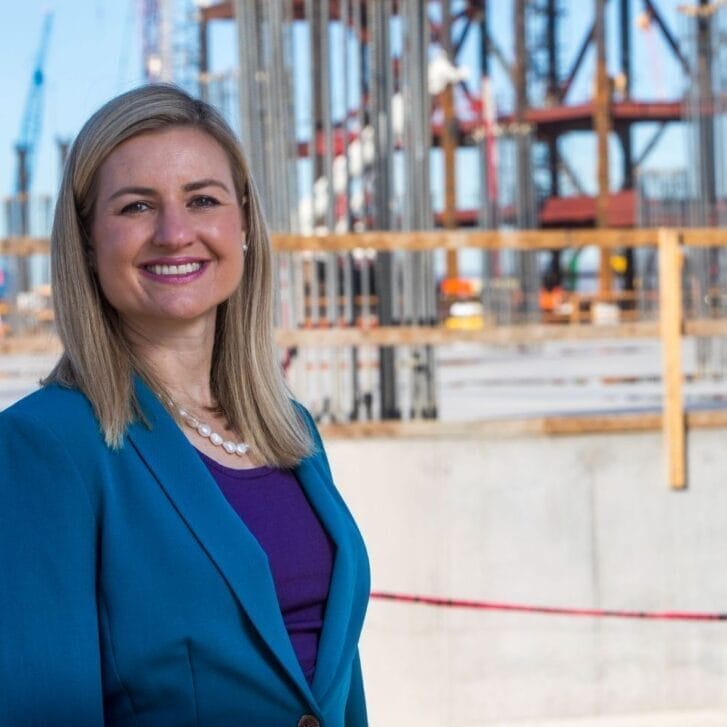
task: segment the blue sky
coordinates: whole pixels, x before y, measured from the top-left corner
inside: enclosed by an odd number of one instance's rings
[[[45,9],[51,7],[54,12],[54,24],[46,64],[46,88],[42,138],[38,147],[33,190],[37,193],[53,193],[58,179],[58,156],[55,139],[59,136],[72,137],[86,118],[108,98],[141,82],[140,31],[135,12],[136,0],[56,0],[55,4],[42,0],[25,0],[6,4],[0,31],[0,67],[2,71],[3,102],[0,106],[0,198],[12,193],[15,177],[15,155],[13,147],[20,130],[22,114],[34,64]],[[677,97],[681,92],[681,75],[661,39],[654,33],[647,42],[634,42],[634,95],[641,98]],[[568,65],[591,16],[591,1],[570,0],[563,3],[567,10],[564,26],[563,64]],[[213,40],[213,67],[222,68],[230,66],[234,58],[234,29],[231,23],[215,23]],[[681,134],[676,130],[665,138],[653,159],[656,166],[677,166],[680,162]],[[500,45],[510,54],[508,31],[511,22],[505,14],[496,12],[493,21]],[[674,33],[679,34],[680,26],[676,0],[662,0],[658,3]],[[571,158],[577,160],[592,156],[593,141],[573,139],[570,146]],[[573,99],[584,98],[589,94],[589,73],[585,68]],[[497,91],[499,103],[507,104],[508,90]]]
[[[0,109],[0,195],[5,196],[13,192],[16,169],[14,146],[20,131],[22,116],[40,38],[43,15],[47,7],[52,7],[54,12],[53,25],[45,68],[45,104],[42,136],[38,147],[33,190],[39,192],[53,192],[58,176],[58,157],[55,140],[57,136],[72,137],[88,115],[106,99],[139,80],[137,31],[130,13],[131,3],[99,0],[65,0],[51,5],[40,0],[25,0],[21,3],[9,3],[4,12],[4,21],[0,29],[0,63],[4,101]]]
[[[59,0],[50,3],[44,0],[24,0],[5,4],[0,29],[0,63],[3,101],[0,105],[0,198],[11,194],[15,184],[16,165],[14,147],[19,135],[24,107],[39,44],[44,12],[52,7],[54,19],[45,67],[45,104],[42,135],[37,153],[33,191],[39,193],[53,193],[58,181],[57,137],[73,137],[87,117],[106,100],[142,82],[140,40],[140,33],[135,0]],[[234,28],[216,28],[220,40],[214,45],[218,53],[213,62],[232,64]]]

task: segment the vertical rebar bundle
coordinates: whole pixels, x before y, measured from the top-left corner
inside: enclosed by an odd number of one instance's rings
[[[696,226],[723,226],[727,220],[727,174],[724,169],[727,159],[725,144],[727,132],[727,30],[726,13],[705,0],[700,0],[684,17],[690,74],[686,95],[687,120],[691,145],[690,158],[694,160],[689,169],[693,202],[690,206],[689,224]],[[692,315],[699,317],[719,316],[721,312],[722,300],[720,285],[727,275],[727,262],[722,249],[695,249],[690,251],[686,269],[686,299]],[[702,371],[708,371],[715,353],[712,339],[700,339],[698,343],[698,360]],[[723,352],[716,352],[719,358],[723,358]]]
[[[316,0],[259,2],[255,0],[236,0],[240,65],[239,120],[241,133],[273,230],[309,233],[342,233],[372,229],[427,229],[433,226],[429,172],[431,141],[431,104],[427,84],[429,33],[426,5],[415,0],[368,2],[364,0]],[[277,255],[278,318],[287,326],[431,325],[437,317],[436,281],[432,253],[374,253],[363,250],[348,254]],[[308,373],[295,382],[315,390],[310,398],[318,416],[337,420],[375,415],[384,418],[435,416],[434,354],[431,347],[415,347],[408,357],[391,347],[290,352],[287,358],[292,379],[298,369]]]
[[[727,155],[725,145],[727,133],[727,24],[727,13],[705,2],[701,2],[697,8],[704,11],[687,14],[684,19],[685,36],[691,73],[686,91],[687,119],[691,142],[690,158],[694,160],[690,170],[694,203],[691,213],[690,223],[696,226],[721,226],[727,219],[724,201],[727,196]]]

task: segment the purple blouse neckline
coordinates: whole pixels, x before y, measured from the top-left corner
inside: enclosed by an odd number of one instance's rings
[[[239,479],[253,479],[267,475],[276,471],[274,467],[262,466],[247,468],[235,468],[224,465],[210,457],[200,450],[195,448],[199,456],[208,467],[221,472],[228,477]]]
[[[267,555],[283,619],[293,647],[306,677],[311,683],[315,670],[319,641],[332,573],[335,547],[308,500],[303,489],[292,471],[267,466],[237,469],[223,465],[198,450],[201,459],[216,482],[226,499]]]

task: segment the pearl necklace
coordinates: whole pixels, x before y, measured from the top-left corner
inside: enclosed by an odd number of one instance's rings
[[[235,442],[231,440],[226,440],[218,433],[212,430],[209,424],[203,422],[185,409],[172,402],[175,408],[186,425],[193,429],[201,436],[208,439],[214,446],[220,446],[229,454],[235,454],[239,456],[243,456],[249,451],[249,446],[242,442]]]

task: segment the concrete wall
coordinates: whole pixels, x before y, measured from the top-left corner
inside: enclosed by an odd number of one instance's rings
[[[646,610],[727,611],[727,479],[724,472],[727,431],[691,432],[688,443],[690,486],[686,492],[670,492],[665,483],[661,434],[656,433],[488,439],[330,440],[327,445],[335,476],[360,524],[370,550],[374,589],[528,604]],[[517,720],[706,709],[727,713],[727,622],[632,621],[474,611],[371,601],[362,651],[372,725],[462,726],[499,724]]]

